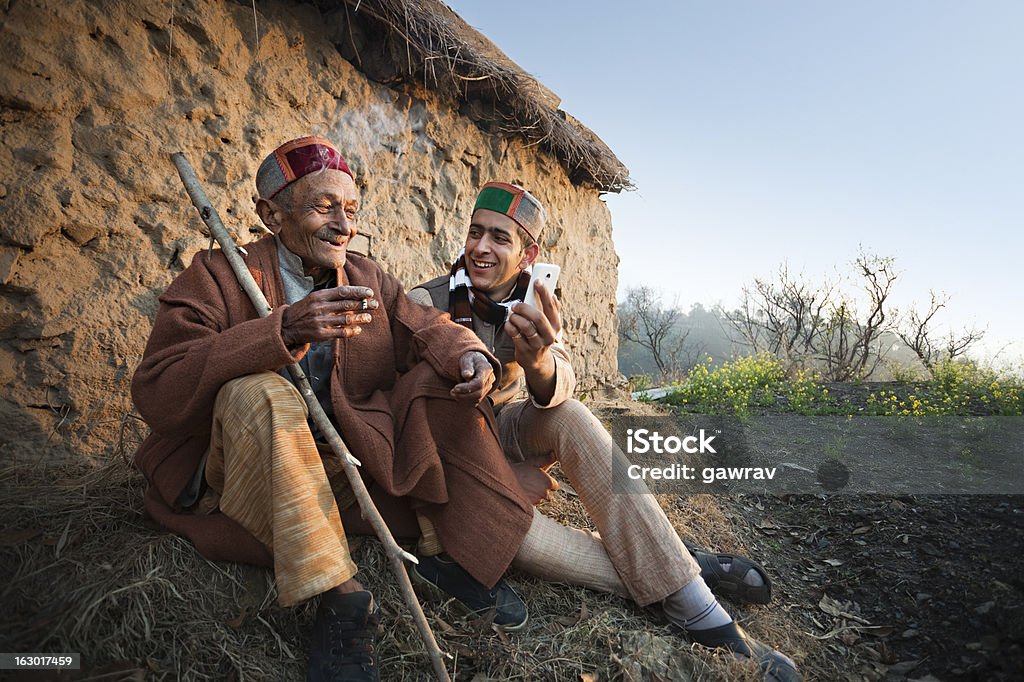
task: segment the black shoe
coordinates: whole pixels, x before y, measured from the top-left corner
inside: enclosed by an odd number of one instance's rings
[[[472,615],[481,616],[491,610],[495,611],[493,623],[503,630],[510,631],[519,630],[527,623],[528,617],[527,607],[519,595],[502,579],[490,590],[476,580],[458,564],[451,560],[440,556],[418,556],[419,564],[412,565],[411,572],[414,579],[432,586],[446,595],[453,597]]]
[[[341,594],[331,591],[322,594],[313,629],[307,673],[307,682],[379,682],[378,663],[374,643],[379,624],[379,610],[374,606],[372,593],[365,591]]]
[[[801,682],[803,678],[792,659],[753,638],[734,622],[715,628],[704,630],[683,631],[683,635],[689,640],[710,648],[724,648],[739,656],[748,657],[757,663],[763,679],[767,682]]]

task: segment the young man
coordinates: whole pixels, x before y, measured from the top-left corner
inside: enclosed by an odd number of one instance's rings
[[[282,368],[296,361],[302,365],[316,396],[362,466],[368,487],[395,533],[415,536],[419,530],[408,506],[399,509],[399,496],[427,516],[450,552],[482,583],[494,584],[506,570],[532,521],[532,505],[522,497],[497,440],[486,424],[492,413],[482,400],[493,382],[493,357],[471,332],[443,315],[410,302],[398,281],[369,260],[346,251],[356,231],[360,195],[352,174],[340,153],[324,138],[304,137],[286,143],[267,156],[256,175],[257,213],[272,235],[246,246],[245,262],[274,311],[260,319],[220,250],[200,252],[164,293],[145,352],[132,381],[133,400],[153,432],[136,453],[136,462],[148,480],[144,508],[161,526],[189,537],[208,558],[272,565],[283,607],[320,595],[307,679],[375,681],[380,679],[373,644],[378,618],[371,594],[363,589],[348,551],[346,527],[358,525],[358,509],[343,522],[339,509],[350,507],[354,499],[334,454],[321,454],[305,403]],[[468,514],[482,517],[471,529],[462,522]]]
[[[559,303],[553,292],[537,286],[538,308],[521,303],[529,280],[528,269],[538,256],[538,240],[548,216],[536,198],[517,184],[493,182],[484,186],[477,197],[464,247],[448,275],[438,277],[409,292],[410,299],[449,312],[455,322],[473,330],[502,364],[500,382],[490,393],[503,446],[526,497],[535,502],[543,499],[557,486],[544,470],[557,459],[596,525],[600,535],[564,527],[534,510],[533,522],[512,565],[546,579],[574,583],[630,597],[641,606],[661,602],[668,618],[692,641],[729,650],[756,660],[766,680],[801,680],[792,661],[744,633],[717,602],[704,578],[730,588],[736,596],[767,602],[766,577],[756,564],[738,557],[699,554],[700,566],[685,548],[653,496],[641,481],[631,482],[635,490],[612,493],[613,458],[624,458],[601,423],[579,402],[571,398],[576,381],[567,353],[560,343],[562,328]],[[458,569],[442,557],[433,557],[415,569],[421,577],[437,584],[433,574],[448,575]],[[524,384],[530,398],[515,400]]]

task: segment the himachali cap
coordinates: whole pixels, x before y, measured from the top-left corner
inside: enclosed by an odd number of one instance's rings
[[[547,220],[546,211],[537,199],[522,187],[514,184],[499,182],[487,182],[480,191],[473,209],[474,213],[477,209],[488,209],[505,215],[511,218],[525,230],[534,241],[538,241],[541,232]]]
[[[336,169],[354,177],[341,154],[329,141],[322,137],[306,136],[286,142],[265,158],[258,169],[256,176],[256,184],[259,197],[265,199],[271,199],[289,184],[310,173],[326,169]]]

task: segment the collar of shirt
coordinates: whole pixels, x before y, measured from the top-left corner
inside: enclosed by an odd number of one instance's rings
[[[287,249],[279,237],[275,235],[278,252],[278,259],[284,287],[286,302],[291,305],[308,295],[314,288],[313,278],[305,275],[301,258]]]
[[[313,277],[305,275],[303,264],[300,257],[287,249],[287,248],[276,234],[275,239],[278,249],[278,258],[285,294],[286,303],[290,305],[295,303],[305,297],[315,289],[326,288],[336,286],[336,278],[333,274],[326,282],[319,286],[315,285]]]

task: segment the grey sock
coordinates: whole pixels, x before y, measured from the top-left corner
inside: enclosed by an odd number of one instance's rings
[[[718,627],[732,622],[732,618],[718,602],[702,578],[698,577],[664,600],[663,607],[665,614],[674,625],[686,630],[703,630]]]

